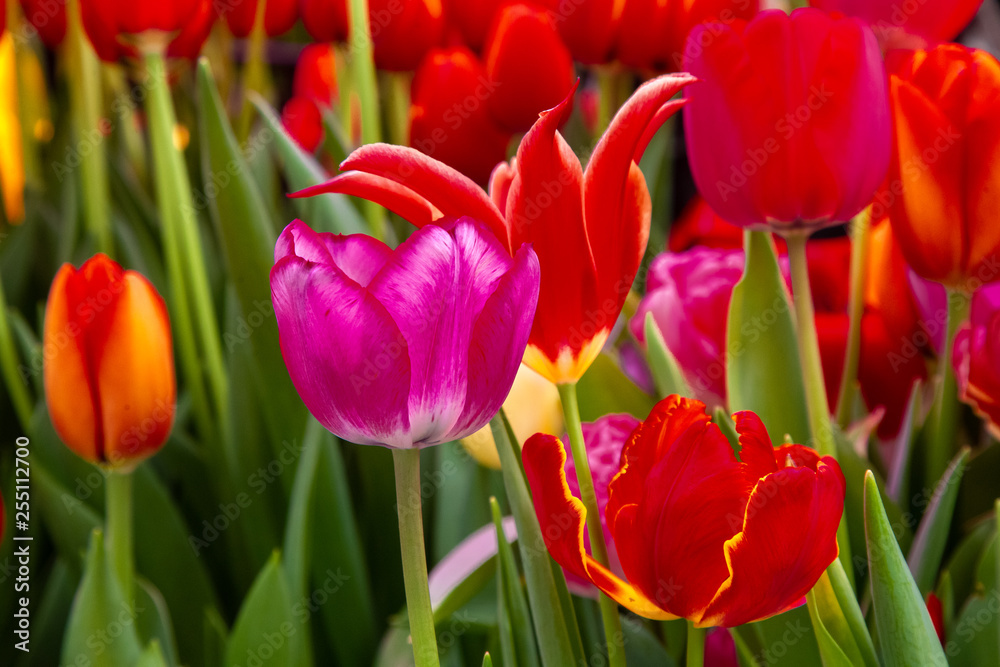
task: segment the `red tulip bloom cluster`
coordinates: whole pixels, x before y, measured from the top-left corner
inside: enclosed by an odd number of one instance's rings
[[[624,104],[597,146],[585,171],[557,129],[569,115],[571,98],[543,115],[521,142],[516,159],[500,165],[493,174],[488,198],[475,183],[451,168],[412,149],[382,145],[362,146],[341,165],[342,174],[325,184],[303,191],[300,195],[339,192],[373,200],[420,227],[446,216],[472,215],[485,222],[508,250],[531,243],[542,265],[539,305],[525,356],[525,363],[555,383],[576,382],[598,355],[620,313],[638,269],[648,238],[651,203],[642,172],[636,164],[653,132],[684,103],[671,98],[693,79],[684,75],[666,75],[646,83]]]
[[[888,181],[883,192],[893,229],[908,262],[919,275],[954,288],[972,291],[980,284],[1000,279],[1000,227],[997,223],[997,212],[1000,207],[1000,64],[994,56],[982,51],[948,43],[929,51],[897,52],[890,59],[891,100],[895,124],[895,141]]]
[[[879,47],[869,28],[856,19],[835,19],[815,9],[801,9],[788,15],[780,11],[764,11],[749,23],[703,24],[693,30],[686,45],[684,68],[700,80],[686,92],[690,102],[685,111],[685,128],[692,171],[700,192],[716,212],[731,223],[744,227],[782,231],[811,230],[849,220],[867,205],[886,175],[891,141],[886,78]]]
[[[630,437],[622,453],[621,468],[609,487],[606,518],[627,581],[615,576],[584,551],[585,508],[570,492],[563,467],[566,456],[561,442],[553,436],[537,434],[524,445],[523,460],[541,530],[550,553],[561,566],[584,579],[633,612],[651,619],[688,618],[698,626],[731,627],[764,619],[797,606],[838,554],[836,534],[843,510],[845,480],[836,462],[798,444],[773,448],[766,429],[753,412],[733,414],[739,439],[739,460],[719,427],[711,422],[701,402],[671,396],[660,402]]]

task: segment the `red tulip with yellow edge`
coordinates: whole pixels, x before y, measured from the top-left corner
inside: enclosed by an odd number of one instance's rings
[[[928,51],[896,52],[889,58],[890,90],[895,139],[888,181],[884,188],[891,223],[906,260],[918,275],[956,289],[972,291],[981,283],[1000,279],[1000,225],[996,217],[1000,207],[1000,62],[987,52],[949,43]]]
[[[157,451],[166,441],[174,420],[176,388],[169,317],[163,300],[147,279],[137,272],[127,271],[103,254],[97,254],[77,269],[65,263],[54,278],[47,303],[44,330],[44,385],[50,417],[61,439],[79,456],[94,463],[127,470]]]
[[[705,404],[673,395],[661,401],[625,444],[619,472],[610,483],[606,519],[627,581],[616,576],[584,552],[584,504],[570,493],[564,470],[566,453],[556,436],[537,434],[523,448],[523,462],[546,545],[553,558],[567,570],[587,580],[623,606],[644,617],[663,620],[684,617],[699,627],[714,626],[733,627],[771,617],[802,604],[806,595],[838,554],[836,534],[843,510],[845,479],[836,461],[798,444],[774,449],[762,421],[751,411],[733,414],[740,447],[738,460],[727,438],[705,412]]]

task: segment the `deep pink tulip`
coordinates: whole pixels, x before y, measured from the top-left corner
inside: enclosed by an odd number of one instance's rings
[[[630,414],[611,414],[603,417],[592,423],[583,423],[582,429],[597,499],[597,503],[609,556],[610,570],[623,577],[619,558],[604,515],[609,496],[609,485],[620,469],[621,453],[628,438],[641,422]],[[566,570],[567,583],[573,593],[597,598],[598,590],[589,582]],[[564,467],[568,486],[572,494],[579,498],[580,492],[575,465],[570,455]],[[585,552],[591,553],[589,533],[584,532]],[[563,436],[565,451],[570,452],[569,438]]]
[[[856,17],[868,22],[886,49],[895,48],[921,49],[952,40],[966,27],[976,14],[984,0],[810,0],[811,6],[830,12],[840,12],[846,15]]]
[[[446,219],[419,229],[394,251],[367,235],[342,236],[316,233],[300,221],[291,222],[278,239],[270,281],[282,353],[294,385],[311,413],[331,432],[350,442],[399,448],[421,447],[458,439],[477,431],[495,415],[508,393],[525,350],[537,302],[540,270],[537,258],[530,246],[521,246],[512,258],[485,225],[468,218]]]
[[[641,342],[645,342],[644,329],[647,313],[652,313],[668,348],[676,359],[696,398],[711,406],[725,406],[726,392],[725,354],[727,317],[733,288],[742,276],[744,265],[744,251],[697,247],[687,252],[662,254],[653,260],[647,281],[647,292],[630,324],[633,333]]]
[[[692,172],[701,194],[719,215],[738,226],[788,232],[794,229],[816,229],[850,219],[869,204],[888,170],[891,140],[886,73],[875,34],[857,18],[833,18],[817,9],[805,8],[788,15],[781,11],[765,11],[749,22],[703,24],[692,31],[685,48],[684,69],[702,81],[686,89],[685,127]]]
[[[963,400],[973,406],[977,413],[986,420],[989,428],[994,437],[1000,438],[1000,284],[993,284],[980,289],[974,294],[971,306],[970,322],[956,337],[954,359],[960,391]]]

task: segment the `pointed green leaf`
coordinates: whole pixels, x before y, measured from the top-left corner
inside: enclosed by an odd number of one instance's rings
[[[228,629],[218,610],[212,609],[205,614],[204,621],[204,647],[205,665],[223,665],[228,641]]]
[[[156,652],[166,664],[174,665],[179,663],[170,613],[163,595],[147,580],[141,577],[136,579],[136,590],[137,608],[145,611],[137,617],[137,629],[140,642],[156,644]]]
[[[870,471],[865,478],[865,528],[874,614],[883,658],[888,667],[906,667],[914,665],[936,665],[944,667],[948,664],[920,591],[912,577],[897,543],[881,500],[881,495],[873,475]]]
[[[142,653],[135,622],[139,609],[135,602],[130,602],[126,600],[106,558],[103,534],[99,529],[92,532],[84,574],[74,600],[66,630],[62,655],[63,664],[74,665],[86,663],[95,667],[115,667],[134,664]]]
[[[169,661],[165,658],[161,649],[160,644],[157,640],[152,640],[134,667],[166,667],[174,663]]]
[[[944,553],[946,545],[961,481],[969,454],[969,448],[963,448],[946,470],[934,491],[918,529],[908,555],[907,561],[921,594],[925,595],[933,590]]]
[[[312,156],[307,154],[286,132],[277,114],[263,98],[252,93],[251,99],[272,136],[289,188],[294,192],[326,181],[329,177]],[[300,217],[316,230],[343,234],[368,233],[368,228],[358,211],[344,195],[325,194],[318,196],[293,200]]]
[[[487,652],[484,656],[482,667],[492,667],[493,663],[490,654]]]
[[[861,651],[844,614],[827,573],[824,573],[807,596],[808,609],[817,640],[824,667],[859,665],[868,665],[872,667],[878,667],[877,659],[872,655],[874,662],[868,663],[863,659]]]
[[[667,347],[662,334],[651,312],[646,315],[644,329],[648,359],[659,397],[664,398],[669,395],[676,394],[686,397],[693,397],[693,393],[684,376],[675,357]]]
[[[491,419],[491,429],[500,456],[505,486],[518,531],[518,545],[524,570],[532,619],[536,636],[544,639],[539,645],[543,666],[548,667],[561,667],[568,664],[574,664],[575,654],[565,622],[565,616],[556,586],[550,559],[533,506],[519,458],[509,437],[505,418],[501,414]]]
[[[490,498],[490,505],[498,546],[498,593],[500,633],[505,665],[528,667],[535,667],[539,666],[538,649],[531,623],[531,615],[521,585],[520,577],[514,561],[514,555],[503,528],[500,508],[495,498]]]
[[[271,667],[296,667],[301,648],[297,645],[301,640],[301,614],[293,614],[292,603],[286,580],[280,562],[279,553],[275,552],[261,571],[244,600],[230,636],[226,654],[226,664],[242,665],[256,661],[265,662]]]
[[[596,359],[577,384],[580,413],[583,422],[595,421],[601,416],[611,413],[628,413],[640,419],[645,419],[654,405],[653,399],[634,384],[622,371],[614,359],[602,353]]]
[[[745,234],[746,265],[743,277],[733,290],[728,319],[726,376],[730,412],[752,410],[760,416],[774,442],[782,442],[785,434],[790,434],[794,442],[808,442],[810,434],[798,346],[788,293],[775,256],[773,245],[767,232],[749,232]]]

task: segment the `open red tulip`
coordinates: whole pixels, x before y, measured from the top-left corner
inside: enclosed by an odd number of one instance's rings
[[[586,170],[557,130],[569,115],[572,97],[542,115],[521,142],[516,159],[498,166],[491,177],[489,197],[473,182],[451,168],[412,149],[375,143],[358,149],[340,166],[343,173],[330,181],[298,193],[299,197],[334,191],[364,197],[387,207],[419,227],[446,216],[471,215],[486,223],[509,252],[527,242],[536,250],[541,267],[541,293],[524,363],[555,383],[576,382],[598,355],[618,317],[633,282],[648,241],[651,201],[642,173],[637,164],[652,134],[684,103],[672,98],[694,79],[686,75],[665,75],[644,83],[621,108],[595,149]]]
[[[606,518],[627,582],[594,561],[584,550],[585,508],[570,492],[564,470],[565,450],[555,436],[538,434],[525,444],[522,456],[542,534],[551,555],[562,567],[594,584],[615,601],[641,616],[653,619],[687,618],[699,626],[732,627],[764,619],[797,606],[838,554],[836,534],[843,510],[845,481],[836,461],[799,444],[773,448],[765,427],[753,412],[733,414],[740,445],[739,460],[726,437],[705,412],[705,404],[673,395],[660,402],[632,435],[623,450],[620,470],[610,485]]]

